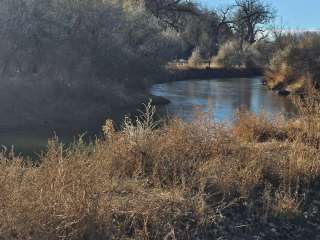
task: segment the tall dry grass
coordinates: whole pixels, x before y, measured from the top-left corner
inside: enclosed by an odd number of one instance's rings
[[[135,121],[126,120],[121,131],[115,131],[112,121],[108,120],[103,128],[104,137],[86,145],[81,139],[68,148],[61,145],[56,138],[49,141],[47,152],[41,156],[39,164],[35,165],[12,154],[3,153],[0,158],[0,238],[5,239],[203,239],[225,237],[232,240],[238,236],[251,236],[264,231],[264,222],[282,218],[284,223],[301,217],[306,210],[310,194],[320,175],[319,145],[309,143],[320,141],[309,128],[309,118],[301,118],[284,123],[280,126],[263,118],[244,112],[238,114],[238,120],[233,128],[228,128],[201,117],[190,124],[175,118],[167,122],[153,122],[154,108],[148,105],[146,113]],[[320,125],[314,125],[313,131],[320,132]],[[270,229],[267,225],[264,232],[269,236]],[[303,138],[295,133],[299,131],[303,133]]]

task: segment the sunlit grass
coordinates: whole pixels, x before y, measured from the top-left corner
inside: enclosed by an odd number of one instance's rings
[[[302,215],[305,199],[314,182],[320,177],[319,144],[320,138],[314,131],[320,131],[320,125],[312,125],[313,133],[309,129],[311,118],[299,118],[300,124],[293,124],[296,120],[281,124],[268,120],[264,117],[245,112],[238,112],[238,120],[233,128],[229,128],[202,117],[189,124],[176,118],[166,122],[158,123],[153,121],[154,108],[148,105],[146,114],[135,121],[126,120],[121,131],[115,131],[112,121],[107,121],[103,129],[105,136],[88,145],[81,140],[66,149],[55,139],[49,141],[48,152],[41,157],[39,166],[34,166],[11,154],[2,153],[0,164],[0,236],[6,239],[104,239],[105,237],[123,239],[162,239],[169,236],[180,239],[193,239],[197,237],[214,236],[217,223],[223,224],[225,211],[233,211],[236,215],[239,204],[249,214],[259,213],[264,218],[278,217],[291,219]]]

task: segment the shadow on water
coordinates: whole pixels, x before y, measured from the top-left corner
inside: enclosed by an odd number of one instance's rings
[[[6,149],[9,151],[13,150],[15,154],[31,157],[34,161],[38,158],[40,153],[47,150],[48,139],[57,138],[66,148],[68,145],[77,141],[81,138],[85,143],[95,139],[102,135],[102,127],[106,119],[110,118],[114,120],[114,121],[118,129],[121,125],[125,116],[129,116],[134,117],[138,115],[137,109],[129,108],[124,108],[120,110],[114,111],[110,114],[108,114],[94,118],[90,118],[90,120],[80,121],[74,121],[69,124],[64,124],[58,127],[52,127],[48,125],[19,127],[20,128],[8,129],[0,129],[0,145],[4,151]]]

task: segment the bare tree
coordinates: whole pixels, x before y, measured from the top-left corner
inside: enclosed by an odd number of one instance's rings
[[[287,35],[285,30],[285,26],[284,26],[282,18],[280,24],[273,24],[270,29],[269,31],[271,32],[272,36],[272,38],[274,42],[276,49],[275,49],[276,51],[282,49],[283,49],[287,46],[286,35]]]
[[[232,6],[226,8],[214,11],[211,12],[209,20],[211,32],[211,47],[209,51],[210,51],[210,58],[218,52],[218,45],[222,38],[225,38],[231,35],[230,24],[233,23],[229,16],[232,10]]]
[[[275,16],[274,11],[269,3],[262,0],[236,0],[235,3],[236,10],[233,19],[233,26],[237,34],[239,35],[241,43],[248,42],[246,43],[252,44],[257,41],[258,36],[265,37],[265,25],[269,23],[273,20]]]

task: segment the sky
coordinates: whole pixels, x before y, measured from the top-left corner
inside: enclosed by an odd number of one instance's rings
[[[268,0],[277,11],[277,16],[276,23],[281,25],[285,28],[292,30],[320,30],[320,11],[319,13],[320,5],[320,0]],[[201,6],[207,7],[209,8],[222,7],[225,5],[234,3],[234,0],[198,0]]]

